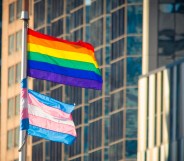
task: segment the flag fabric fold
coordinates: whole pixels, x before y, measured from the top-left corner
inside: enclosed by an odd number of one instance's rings
[[[74,105],[71,105],[63,103],[44,95],[31,90],[28,90],[26,88],[22,88],[22,97],[25,101],[24,100],[25,104],[21,110],[21,130],[27,130],[29,135],[35,136],[54,141],[66,143],[64,144],[72,144],[74,141],[76,137],[76,132],[74,123],[71,114],[74,108]],[[27,102],[27,107],[26,105]],[[27,90],[27,94],[26,93]]]
[[[84,88],[90,88],[100,90],[102,89],[102,77],[95,57],[94,50],[93,46],[87,43],[81,41],[77,42],[72,42],[56,38],[28,29],[28,41],[27,39],[28,47],[28,54],[27,71],[27,75],[31,77],[46,80],[55,82],[67,85],[76,86]]]

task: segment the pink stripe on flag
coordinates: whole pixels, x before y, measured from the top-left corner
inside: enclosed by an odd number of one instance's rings
[[[23,119],[29,118],[28,117],[28,108],[23,108],[20,114],[20,118]]]
[[[44,118],[39,117],[29,114],[29,123],[32,125],[47,129],[48,130],[50,130],[63,133],[69,134],[75,136],[76,136],[75,126],[68,125],[64,124],[57,123]]]
[[[72,120],[72,118],[71,114],[66,113],[58,109],[50,107],[38,101],[34,96],[29,93],[28,94],[28,104],[34,105],[35,106],[41,109],[45,112],[55,117],[61,118],[65,118],[66,120],[66,118],[70,120]]]
[[[21,91],[21,97],[23,98],[27,98],[27,88],[22,88]]]

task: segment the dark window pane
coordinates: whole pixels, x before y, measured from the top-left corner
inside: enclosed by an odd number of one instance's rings
[[[126,107],[137,107],[138,105],[137,106],[138,100],[138,92],[137,88],[128,88],[126,91]]]
[[[9,55],[13,53],[14,51],[14,34],[13,34],[9,36],[8,41],[9,41],[8,44],[8,53]]]
[[[96,51],[95,52],[96,59],[98,63],[99,66],[103,65],[103,49],[102,48]]]
[[[79,109],[75,109],[72,113],[73,120],[75,124],[75,126],[76,126],[82,123],[82,108],[77,108]]]
[[[120,5],[124,4],[124,0],[112,0],[111,4],[112,2],[112,9],[113,9],[120,6]]]
[[[9,6],[9,21],[10,23],[14,21],[15,17],[14,12],[15,14],[15,3],[11,3]]]
[[[89,154],[89,161],[102,161],[102,154],[101,150],[99,150],[94,152],[93,152]]]
[[[42,0],[40,1],[36,3],[35,2],[34,9],[34,18],[35,16],[34,23],[34,28],[36,28],[43,25],[45,22],[45,0]]]
[[[52,23],[51,24],[52,36],[57,37],[62,35],[64,31],[63,30],[63,19],[61,19],[57,21]]]
[[[15,80],[16,78],[16,83],[20,83],[21,77],[21,63],[17,63],[19,64],[16,64],[16,77]]]
[[[130,158],[136,158],[137,154],[137,140],[127,140],[126,143],[126,155],[127,159]]]
[[[117,92],[113,94],[111,94],[111,103],[110,107],[111,105],[110,110],[111,112],[118,109],[122,108],[124,105],[124,100],[123,102],[124,98],[124,91],[121,91]]]
[[[127,54],[130,55],[141,55],[142,53],[142,37],[128,37],[127,40]]]
[[[65,97],[66,103],[73,104],[74,102],[77,106],[78,105],[82,103],[82,88],[75,87],[71,86],[66,86]]]
[[[37,161],[42,161],[43,159],[43,143],[38,143],[40,144],[33,145],[32,148],[32,160]]]
[[[99,46],[103,44],[103,18],[100,19],[91,23],[91,31],[90,29],[91,33],[91,42],[95,47]]]
[[[159,55],[170,55],[174,54],[174,39],[175,31],[174,11],[174,5],[172,4],[161,4],[159,7],[159,31],[158,36],[159,42],[158,40],[158,45],[159,51],[158,49]],[[165,21],[165,20],[169,20],[170,21]]]
[[[138,58],[127,58],[127,85],[137,85],[138,81],[138,77],[141,75],[142,69],[142,58],[140,57]]]
[[[124,39],[122,39],[117,41],[113,43],[112,44],[112,49],[111,60],[113,60],[120,57],[124,55]]]
[[[130,109],[132,110],[127,109],[126,112],[126,137],[129,138],[137,138],[137,109]]]
[[[90,150],[101,146],[102,144],[102,120],[99,120],[95,122],[89,124],[89,131],[88,135],[89,133],[88,137],[89,143],[89,148]]]
[[[71,0],[68,2],[68,6],[70,10],[71,8],[71,10],[83,4],[83,0]]]
[[[112,13],[112,21],[111,19],[112,23],[111,23],[112,25],[112,32],[111,30],[112,35],[112,39],[114,39],[124,34],[124,8],[122,8]]]
[[[51,94],[50,92],[51,97],[59,101],[62,101],[62,86],[53,90],[51,90]]]
[[[121,60],[117,62],[112,64],[111,67],[111,90],[113,90],[123,86],[124,72],[124,62],[125,61]]]
[[[52,9],[52,13],[51,11],[52,15],[52,19],[56,18],[57,17],[62,15],[64,10],[64,3],[63,5],[64,1],[58,0],[52,0],[51,3]]]
[[[115,140],[122,139],[123,137],[123,121],[124,123],[123,118],[123,111],[116,113],[110,116],[110,129],[109,127],[110,131],[109,129],[110,133],[110,142],[117,141]]]
[[[127,10],[128,14],[128,27],[127,25],[128,30],[128,34],[141,33],[142,33],[142,17],[143,11],[142,6],[128,6]]]
[[[123,159],[123,142],[121,142],[110,146],[109,151],[109,160],[112,161],[118,161],[122,159]]]
[[[42,92],[44,89],[44,81],[43,80],[35,79],[33,81],[33,90],[37,92]]]
[[[61,153],[62,155],[62,144],[60,143],[50,141],[50,151],[49,149],[50,155],[50,160],[53,161],[58,161],[62,160],[61,156],[62,157]]]
[[[144,1],[142,0],[127,0],[129,4],[130,3],[142,3]]]
[[[7,115],[8,113],[7,117],[9,118],[12,118],[14,115],[14,98],[10,98],[9,100],[8,98],[8,108]],[[20,108],[20,107],[19,106],[19,108]]]
[[[21,16],[22,6],[22,0],[17,0],[17,9],[16,7],[17,11],[16,10],[17,13],[17,18],[18,20]]]
[[[91,5],[91,17],[92,19],[99,16],[103,14],[103,10],[104,6],[103,8],[104,2],[104,0],[95,0],[97,1],[93,1]]]
[[[8,86],[10,86],[14,84],[15,80],[14,66],[10,67],[8,69]]]
[[[80,9],[76,11],[71,14],[71,29],[75,28],[83,24],[83,8]]]
[[[98,100],[92,103],[90,103],[89,110],[89,119],[94,119],[101,116],[102,114],[102,99]]]
[[[75,155],[81,154],[82,144],[82,135],[81,128],[77,128],[79,129],[76,129],[77,134],[77,138],[75,142],[69,147],[69,156],[71,157]]]
[[[72,41],[76,41],[83,40],[83,28],[81,28],[71,33],[71,37]]]

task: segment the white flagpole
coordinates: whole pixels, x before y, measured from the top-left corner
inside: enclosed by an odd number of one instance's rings
[[[28,14],[28,0],[24,0],[23,3],[23,10],[21,14],[21,20],[23,20],[22,35],[22,52],[21,69],[21,81],[26,78],[27,78],[27,30],[29,17]],[[23,145],[25,141],[26,131],[24,130],[20,130],[19,141],[19,147],[22,147],[19,152],[19,161],[26,161],[26,146],[23,146],[21,145]],[[20,98],[20,112],[23,107],[24,102],[23,98]]]

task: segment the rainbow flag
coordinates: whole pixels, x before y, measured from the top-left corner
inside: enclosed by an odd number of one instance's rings
[[[23,107],[22,107],[20,115],[21,117],[21,130],[26,130],[28,131],[28,135],[40,137],[49,140],[60,142],[62,142],[66,144],[72,144],[76,138],[76,132],[74,123],[72,119],[71,113],[74,109],[74,105],[71,105],[60,102],[51,98],[47,96],[43,95],[31,90],[27,90],[27,89],[26,85],[22,86],[21,98],[24,99]],[[23,81],[22,84],[25,84]]]
[[[94,50],[93,46],[87,43],[81,41],[77,42],[72,42],[56,38],[36,32],[28,28],[28,38],[27,43],[28,56],[27,75],[31,77],[46,80],[55,82],[67,85],[76,86],[84,88],[90,88],[100,90],[102,89],[102,79],[100,71],[95,57]]]

